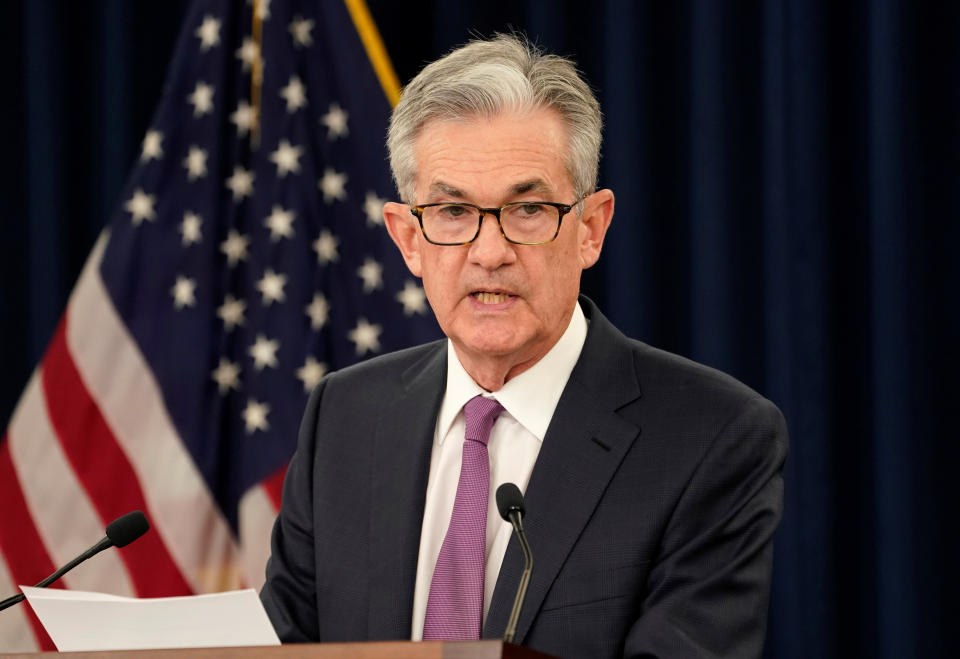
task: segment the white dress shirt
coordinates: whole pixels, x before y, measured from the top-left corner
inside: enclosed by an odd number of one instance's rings
[[[411,636],[412,640],[421,640],[429,591],[435,566],[452,513],[460,472],[465,429],[463,407],[467,401],[479,394],[496,399],[504,408],[491,431],[488,447],[490,462],[490,483],[486,535],[486,563],[483,611],[485,621],[502,561],[512,534],[512,526],[500,517],[495,500],[496,489],[504,482],[514,482],[524,493],[544,438],[560,397],[583,347],[587,332],[587,321],[578,302],[567,329],[551,350],[532,367],[509,381],[498,392],[490,393],[480,387],[465,371],[448,339],[446,391],[438,415],[430,465],[415,584]]]

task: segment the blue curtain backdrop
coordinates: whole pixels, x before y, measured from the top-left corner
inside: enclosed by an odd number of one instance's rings
[[[793,441],[787,471],[786,518],[778,535],[768,657],[927,657],[960,655],[951,604],[960,586],[956,521],[958,445],[951,410],[956,408],[959,265],[952,251],[960,244],[960,23],[956,3],[767,1],[763,3],[583,1],[368,1],[402,81],[469,35],[516,28],[552,51],[573,56],[594,85],[607,115],[601,184],[617,193],[617,213],[600,264],[585,277],[584,288],[627,334],[730,372],[777,402],[788,419]],[[0,160],[0,421],[4,422],[51,335],[79,269],[117,198],[157,100],[185,3],[23,1],[7,5],[0,50],[5,80],[0,116],[6,134]]]

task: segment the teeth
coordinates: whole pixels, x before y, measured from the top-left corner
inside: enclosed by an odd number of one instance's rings
[[[496,304],[501,303],[507,300],[509,296],[502,293],[479,292],[474,294],[474,297],[483,304]]]

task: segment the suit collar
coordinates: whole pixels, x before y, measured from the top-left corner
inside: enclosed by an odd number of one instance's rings
[[[580,358],[571,376],[590,387],[598,399],[603,401],[611,411],[617,410],[641,397],[641,390],[633,354],[629,341],[599,310],[593,301],[581,294],[580,303],[590,323],[590,330]]]
[[[370,640],[409,638],[419,543],[432,442],[446,375],[445,342],[439,340],[402,374],[403,389],[394,399],[381,401],[382,411],[374,438],[371,481],[373,491],[370,522],[368,630]]]
[[[534,556],[535,565],[515,638],[521,643],[570,551],[589,520],[607,485],[641,430],[617,414],[617,410],[640,397],[641,393],[632,352],[626,338],[608,322],[589,299],[581,297],[580,302],[591,323],[584,348],[558,404],[525,493],[527,515],[524,522]],[[504,632],[522,567],[522,559],[517,540],[513,537],[505,555],[484,630],[484,637],[500,637]]]

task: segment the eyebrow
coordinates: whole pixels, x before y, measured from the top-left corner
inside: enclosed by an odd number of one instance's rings
[[[555,191],[553,187],[546,183],[544,180],[537,178],[515,184],[511,188],[511,194],[516,195],[525,194],[530,192],[534,192],[547,195]]]
[[[445,183],[441,181],[437,181],[430,185],[430,190],[431,196],[446,196],[463,199],[466,199],[466,194],[458,188]]]
[[[545,195],[548,195],[554,192],[554,188],[545,181],[538,178],[517,183],[511,186],[509,192],[509,196],[516,196],[533,192]],[[430,188],[431,196],[445,196],[460,199],[467,199],[468,195],[462,190],[456,187],[441,181],[438,181],[431,184]]]

